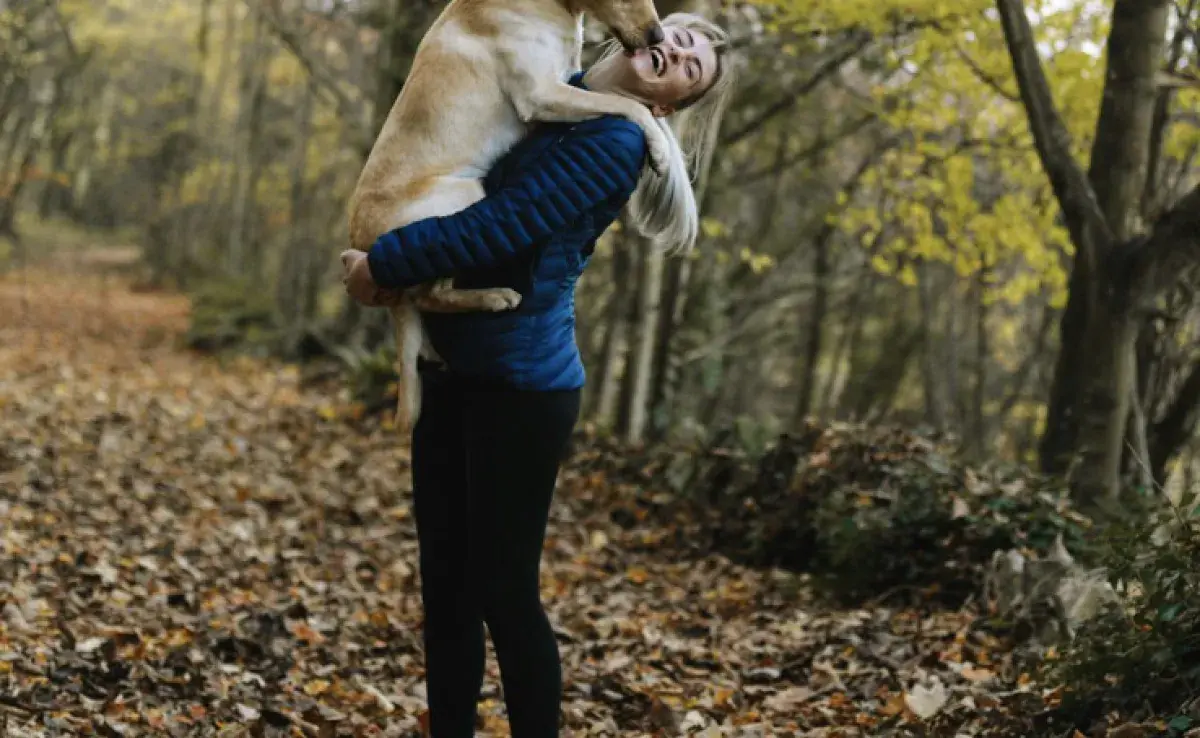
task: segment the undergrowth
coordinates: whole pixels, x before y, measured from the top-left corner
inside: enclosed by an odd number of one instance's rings
[[[1130,719],[1166,718],[1176,732],[1200,725],[1200,707],[1195,701],[1200,694],[1200,522],[1193,499],[1184,506],[1161,508],[1152,515],[1110,525],[1104,534],[1100,563],[1107,568],[1109,580],[1126,604],[1122,610],[1104,614],[1084,626],[1062,658],[1047,665],[1047,676],[1065,686],[1062,712],[1077,724],[1088,722],[1114,710]]]

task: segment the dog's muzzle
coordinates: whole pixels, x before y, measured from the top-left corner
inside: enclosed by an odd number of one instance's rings
[[[612,29],[624,50],[627,56],[632,56],[638,49],[647,48],[665,41],[665,33],[660,24],[655,23],[645,29],[641,36],[631,38],[626,36],[615,29]]]

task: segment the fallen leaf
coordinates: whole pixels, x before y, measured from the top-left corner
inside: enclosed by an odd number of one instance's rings
[[[86,654],[94,652],[106,643],[108,639],[104,637],[93,637],[77,643],[75,650],[79,653]]]
[[[964,678],[974,682],[983,682],[991,680],[995,678],[995,673],[987,669],[970,666],[965,666],[959,674]]]
[[[932,717],[942,710],[949,697],[947,689],[938,681],[931,688],[923,685],[917,685],[905,695],[905,704],[916,716],[923,720]]]
[[[765,699],[763,704],[770,709],[782,712],[796,709],[813,697],[815,693],[813,689],[805,686],[794,686],[779,692]]]

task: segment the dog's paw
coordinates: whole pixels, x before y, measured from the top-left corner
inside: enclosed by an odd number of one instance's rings
[[[661,177],[667,174],[670,164],[670,148],[666,137],[657,131],[649,132],[646,138],[649,164],[654,173]]]
[[[497,288],[489,291],[484,297],[484,308],[489,311],[495,312],[499,312],[513,309],[519,306],[522,300],[521,294],[512,289],[504,288]]]

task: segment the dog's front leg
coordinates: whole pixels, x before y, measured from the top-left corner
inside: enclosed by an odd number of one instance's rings
[[[631,99],[615,94],[591,92],[557,81],[546,81],[523,72],[514,72],[510,80],[510,97],[521,120],[527,123],[535,121],[556,122],[577,122],[605,115],[617,115],[630,120],[639,125],[645,133],[651,167],[660,175],[667,171],[671,145],[646,106]]]
[[[452,279],[444,279],[413,289],[412,301],[421,311],[437,313],[494,312],[506,311],[518,307],[522,298],[520,293],[508,288],[491,288],[461,289],[454,287]]]

